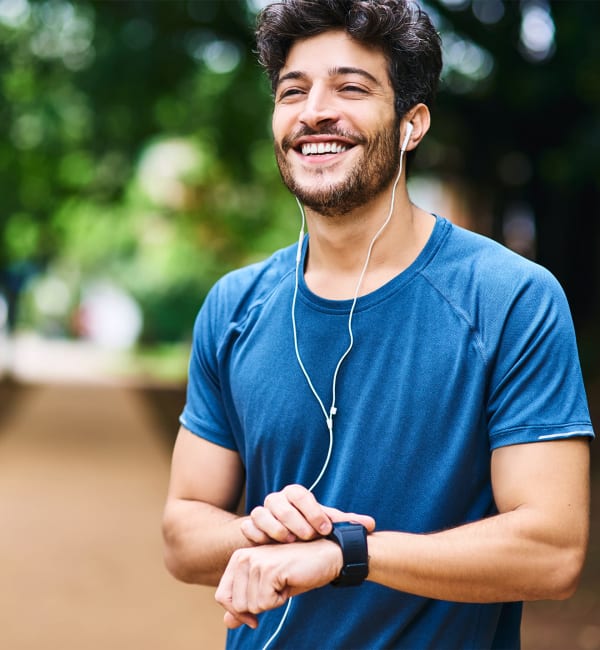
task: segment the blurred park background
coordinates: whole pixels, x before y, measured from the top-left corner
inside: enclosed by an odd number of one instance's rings
[[[184,396],[186,367],[194,317],[208,289],[226,270],[261,259],[297,237],[298,219],[296,204],[283,188],[271,152],[269,87],[253,56],[252,25],[262,0],[93,1],[89,0],[0,0],[0,522],[0,647],[9,650],[121,649],[168,650],[222,647],[223,631],[211,590],[179,585],[162,568],[159,527],[171,449]],[[413,201],[466,227],[492,237],[549,268],[563,285],[572,309],[589,400],[597,430],[600,419],[600,2],[593,0],[429,0],[423,3],[443,36],[445,67],[432,127],[414,162],[409,185]],[[524,650],[600,649],[600,509],[595,499],[590,555],[580,590],[571,601],[527,605],[523,633]],[[593,462],[593,489],[600,493],[600,468]]]

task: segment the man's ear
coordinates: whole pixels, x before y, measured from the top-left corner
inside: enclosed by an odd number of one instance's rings
[[[419,103],[410,109],[403,118],[400,125],[401,133],[401,141],[404,141],[407,131],[406,124],[409,123],[413,126],[404,150],[409,151],[415,149],[421,141],[429,129],[431,121],[429,108],[424,104]]]

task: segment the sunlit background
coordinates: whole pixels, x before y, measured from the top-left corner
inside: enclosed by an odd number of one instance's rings
[[[262,0],[137,1],[0,0],[0,506],[13,526],[3,527],[0,566],[12,563],[12,590],[28,575],[32,586],[0,609],[0,648],[219,648],[221,627],[207,591],[200,597],[163,575],[157,529],[168,470],[168,458],[182,401],[193,320],[209,288],[225,271],[260,259],[296,239],[299,220],[295,203],[281,184],[273,158],[270,131],[271,91],[253,56],[252,24]],[[595,1],[491,0],[433,0],[423,3],[443,37],[445,65],[433,125],[414,162],[408,187],[416,204],[495,239],[550,268],[564,287],[572,308],[590,403],[597,426],[600,403],[600,118],[600,3]],[[35,602],[35,576],[24,568],[42,560],[35,537],[40,524],[36,499],[21,486],[44,478],[44,452],[60,450],[52,478],[69,475],[70,443],[75,445],[94,476],[101,466],[108,477],[120,475],[112,462],[123,456],[110,442],[132,440],[139,430],[141,448],[155,449],[154,459],[131,458],[137,472],[155,465],[155,484],[146,492],[148,518],[133,532],[131,520],[115,522],[115,536],[151,537],[154,551],[146,560],[157,578],[150,588],[135,572],[128,577],[139,609],[105,637],[93,626],[92,605],[64,584],[83,579],[96,536],[73,548],[58,533],[53,546],[57,565],[80,552],[82,564],[68,565],[44,583],[56,602],[38,633],[17,618]],[[591,614],[599,609],[597,540],[592,536],[590,568],[574,603],[531,606],[523,634],[525,648],[600,648],[600,626]],[[144,637],[137,615],[154,611],[141,596],[161,591],[178,612]],[[111,554],[105,544],[102,570],[112,572],[114,593],[129,594],[124,570],[109,567]],[[30,555],[20,553],[19,512],[28,512]],[[85,624],[71,628],[59,612],[80,603]],[[94,445],[64,431],[86,431],[94,419]],[[70,500],[55,506],[66,518]],[[76,514],[67,530],[80,534]],[[79,486],[65,483],[61,498]]]

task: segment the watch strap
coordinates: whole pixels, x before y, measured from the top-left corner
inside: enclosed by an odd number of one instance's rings
[[[338,522],[333,524],[332,532],[326,537],[339,545],[342,551],[343,561],[342,569],[339,575],[331,584],[335,586],[355,586],[361,584],[366,578],[368,574],[368,557],[367,534],[366,528],[360,524],[349,522]]]

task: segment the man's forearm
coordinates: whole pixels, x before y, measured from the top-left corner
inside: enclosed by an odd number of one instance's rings
[[[501,602],[543,599],[559,599],[569,597],[576,587],[583,563],[588,530],[568,530],[561,539],[544,532],[544,525],[531,520],[531,513],[517,510],[438,533],[421,535],[384,531],[371,534],[368,539],[370,561],[369,580],[397,589],[425,597],[462,602]]]
[[[166,506],[163,521],[163,535],[165,543],[165,564],[174,577],[185,582],[215,586],[217,585],[232,554],[237,549],[253,545],[241,532],[240,525],[244,518],[209,504],[193,500],[171,499]]]

